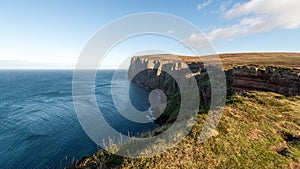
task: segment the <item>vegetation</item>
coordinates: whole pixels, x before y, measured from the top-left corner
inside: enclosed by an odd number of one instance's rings
[[[218,54],[218,57],[212,57],[212,55],[205,56],[201,56],[201,60],[204,61],[209,61],[209,63],[214,63],[215,61],[219,62],[220,60],[218,59],[221,59],[223,68],[227,70],[239,65],[251,66],[271,66],[287,68],[299,68],[299,65],[300,53],[280,52],[256,52],[252,53],[236,53]],[[199,57],[188,56],[184,56],[176,55],[174,58],[174,55],[170,54],[163,54],[161,55],[157,54],[159,55],[154,55],[137,56],[140,58],[149,58],[149,56],[153,59],[164,60],[168,61],[171,60],[175,60],[178,56],[186,63],[199,62]]]
[[[197,119],[197,123],[193,128],[189,135],[184,138],[178,145],[164,153],[150,158],[143,158],[133,159],[121,157],[102,150],[90,157],[85,158],[76,163],[76,168],[122,168],[126,169],[133,168],[300,168],[300,97],[286,97],[278,94],[266,92],[248,92],[237,96],[227,97],[227,103],[221,121],[213,135],[205,143],[200,143],[198,139],[207,115],[206,113],[200,112]],[[206,109],[200,110],[205,111]]]

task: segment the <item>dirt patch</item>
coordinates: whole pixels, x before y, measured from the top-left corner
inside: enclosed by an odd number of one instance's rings
[[[285,143],[287,142],[283,142],[277,145],[272,146],[271,149],[273,151],[283,156],[288,156],[290,152],[289,153],[289,148],[287,144]]]
[[[252,130],[249,132],[249,138],[252,140],[258,139],[262,137],[263,137],[264,132],[256,128]]]
[[[300,164],[296,162],[294,162],[294,161],[290,163],[287,169],[300,169]]]

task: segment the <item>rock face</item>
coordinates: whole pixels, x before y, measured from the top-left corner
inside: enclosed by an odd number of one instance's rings
[[[134,57],[132,58],[130,67],[128,71],[128,78],[133,80],[137,83],[142,85],[146,87],[146,88],[155,89],[157,88],[165,91],[169,95],[175,93],[178,89],[176,81],[170,74],[176,74],[176,72],[181,72],[184,70],[189,70],[188,65],[184,63],[178,58],[174,56],[170,55],[161,55],[158,57],[144,57],[146,56],[138,57]],[[189,76],[186,73],[185,76]]]
[[[209,101],[210,91],[209,78],[206,72],[205,64],[202,62],[183,62],[178,56],[170,55],[157,55],[153,56],[148,56],[132,57],[131,64],[128,73],[128,78],[150,89],[154,89],[158,88],[164,90],[168,96],[178,92],[178,86],[176,82],[167,72],[174,72],[189,69],[191,73],[185,73],[186,78],[195,77],[197,81],[201,98],[204,103],[208,103]],[[284,68],[272,66],[261,67],[251,65],[253,66],[237,66],[224,70],[226,75],[228,94],[232,94],[237,92],[253,90],[264,91],[269,91],[289,96],[300,95],[300,69],[296,68]]]
[[[157,69],[157,76],[159,76],[161,72],[160,70],[167,69],[171,71],[181,70],[187,68],[188,68],[188,66],[182,62],[180,60],[178,57],[171,55],[159,55],[159,57],[144,56],[140,57],[134,57],[131,59],[131,63],[129,71],[129,78],[132,78],[134,74],[137,70],[150,69]]]
[[[235,92],[246,90],[246,91],[250,90],[254,90],[269,91],[281,94],[288,96],[300,95],[300,70],[296,69],[285,68],[281,68],[269,66],[261,68],[252,66],[244,66],[240,67],[234,67],[232,70],[232,87]]]
[[[151,89],[160,89],[164,91],[167,95],[171,95],[175,93],[179,90],[178,85],[176,81],[173,77],[182,76],[187,80],[192,77],[200,75],[200,73],[205,71],[205,66],[201,63],[195,63],[195,62],[187,64],[180,59],[176,56],[170,55],[158,55],[160,56],[150,57],[151,56],[134,57],[132,58],[130,67],[128,71],[128,78],[145,87]]]

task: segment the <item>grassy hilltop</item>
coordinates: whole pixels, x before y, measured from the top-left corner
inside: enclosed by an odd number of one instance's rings
[[[123,168],[125,169],[134,168],[212,168],[284,168],[293,169],[300,168],[300,96],[287,97],[282,95],[270,92],[254,91],[248,91],[227,97],[226,104],[223,115],[219,124],[209,139],[202,144],[198,139],[207,116],[207,109],[201,109],[197,117],[197,122],[188,135],[178,144],[173,148],[159,155],[148,158],[131,159],[118,156],[103,150],[89,157],[85,157],[80,161],[73,164],[70,168]],[[294,53],[247,53],[245,54],[222,54],[221,59],[223,63],[224,69],[229,69],[237,65],[245,65],[274,66],[295,69],[299,69],[300,54]],[[169,105],[178,105],[178,100],[175,95],[170,101]],[[195,62],[194,58],[190,57],[184,57],[186,62]],[[179,108],[174,106],[166,110],[172,112]],[[150,134],[160,133],[161,128],[157,128],[157,130]]]

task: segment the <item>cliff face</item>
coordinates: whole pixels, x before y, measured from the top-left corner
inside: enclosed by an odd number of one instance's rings
[[[182,96],[178,95],[180,89],[176,81],[176,77],[182,77],[178,79],[186,82],[183,84],[189,84],[190,80],[195,76],[199,76],[201,72],[205,71],[204,65],[200,63],[194,63],[186,64],[180,59],[176,56],[168,55],[160,55],[158,56],[150,56],[134,57],[132,58],[130,67],[128,71],[128,78],[141,85],[148,89],[159,89],[163,91],[166,95],[168,101],[166,107],[166,111],[159,116],[155,121],[157,124],[162,125],[172,121],[176,119],[179,108],[181,97]],[[201,91],[205,92],[200,92],[201,96],[205,96],[200,98],[201,103],[209,104],[209,95],[207,91],[211,90],[203,90],[210,87],[207,85],[201,85]],[[198,88],[200,85],[197,80]],[[168,112],[173,112],[169,115]],[[207,83],[200,83],[203,84],[209,84]],[[194,85],[188,85],[189,87]]]
[[[200,61],[196,62],[191,61],[184,64],[177,56],[169,55],[157,55],[153,56],[149,56],[133,57],[131,61],[131,65],[128,73],[128,77],[138,83],[151,89],[155,89],[158,88],[164,90],[169,96],[179,90],[176,81],[166,72],[171,71],[179,71],[190,68],[191,72],[190,74],[185,74],[186,78],[195,77],[197,81],[199,88],[201,98],[204,103],[208,103],[209,101],[210,91],[209,78],[206,72],[204,63]],[[259,67],[261,66],[254,66],[250,64],[250,66],[234,66],[227,69],[225,71],[227,82],[228,94],[244,91],[254,90],[263,91],[269,91],[289,96],[300,95],[300,69],[296,68],[286,68],[271,66]],[[167,71],[160,71],[165,70]]]
[[[261,68],[256,67],[252,66],[243,66],[241,67],[234,67],[232,70],[232,87],[235,92],[243,91],[256,90],[265,91],[269,91],[285,95],[290,96],[300,95],[300,69],[281,68],[269,66]]]
[[[176,72],[180,73],[184,72],[182,75],[188,78],[196,75],[200,70],[204,69],[204,65],[194,63],[192,64],[186,64],[181,60],[177,57],[170,55],[162,55],[158,56],[150,57],[146,56],[140,57],[134,57],[132,58],[130,67],[128,71],[128,78],[131,79],[137,83],[142,85],[146,87],[146,88],[155,89],[157,88],[165,91],[167,95],[173,94],[178,90],[178,86],[174,78],[170,74],[171,71],[174,75]]]
[[[178,57],[171,55],[160,55],[156,56],[151,56],[147,57],[147,56],[138,57],[134,57],[131,59],[131,63],[129,71],[129,75],[128,73],[130,79],[134,77],[134,73],[141,70],[146,69],[158,69],[157,74],[157,76],[159,76],[161,72],[160,70],[166,69],[172,71],[181,70],[187,68],[188,68],[186,64],[182,64],[182,63]]]

